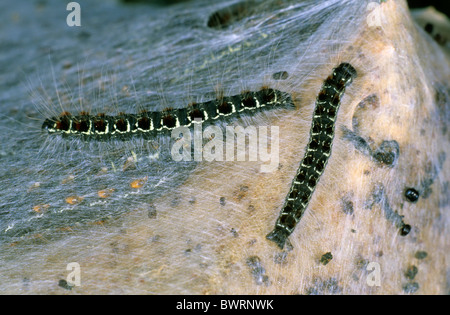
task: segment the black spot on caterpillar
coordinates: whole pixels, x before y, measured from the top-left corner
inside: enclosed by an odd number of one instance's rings
[[[127,140],[132,136],[139,136],[150,139],[159,133],[166,133],[178,127],[189,127],[199,119],[203,122],[210,123],[220,118],[230,118],[264,108],[275,108],[281,106],[293,107],[293,101],[288,93],[269,88],[263,88],[258,92],[244,92],[239,95],[224,97],[202,103],[190,104],[187,108],[171,109],[155,112],[143,111],[137,114],[118,113],[115,117],[103,114],[91,115],[85,112],[75,115],[65,112],[58,117],[47,118],[41,127],[50,134],[59,134],[65,137],[81,137],[84,141],[91,140],[103,141],[109,139]]]
[[[284,247],[287,237],[292,233],[307,207],[310,199],[330,157],[332,144],[334,136],[334,128],[341,97],[343,94],[347,85],[349,85],[356,76],[356,70],[349,63],[341,63],[338,67],[334,68],[331,75],[325,80],[317,97],[311,126],[309,142],[299,168],[291,185],[291,187],[280,214],[275,224],[275,228],[266,237],[277,244],[281,249]]]

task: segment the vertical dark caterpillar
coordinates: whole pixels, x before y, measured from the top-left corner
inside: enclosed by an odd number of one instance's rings
[[[299,168],[291,185],[291,187],[280,214],[275,224],[275,228],[265,237],[274,242],[282,249],[288,236],[292,233],[307,207],[311,197],[330,157],[337,114],[340,104],[340,100],[345,90],[346,86],[350,84],[357,74],[355,69],[349,63],[341,63],[338,67],[334,68],[332,73],[325,81],[317,97],[311,126],[309,142]]]
[[[60,134],[64,136],[78,136],[85,140],[106,140],[110,138],[125,140],[134,135],[146,137],[152,137],[159,133],[167,132],[181,126],[190,127],[198,118],[203,122],[211,122],[221,118],[232,117],[262,108],[275,108],[281,106],[294,107],[290,94],[273,89],[264,87],[258,92],[244,92],[239,95],[224,97],[202,103],[190,104],[188,108],[170,109],[154,112],[146,111],[136,114],[130,114],[120,113],[114,117],[103,114],[91,115],[85,112],[75,115],[65,112],[59,116],[46,119],[41,128],[52,134]]]

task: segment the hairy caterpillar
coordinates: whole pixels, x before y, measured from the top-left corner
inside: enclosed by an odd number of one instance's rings
[[[134,135],[139,135],[147,138],[155,135],[159,132],[169,131],[181,126],[188,127],[197,120],[208,122],[216,120],[221,117],[234,116],[267,107],[273,108],[284,105],[293,106],[292,100],[289,94],[269,88],[263,87],[259,92],[244,92],[239,95],[224,97],[202,103],[190,104],[189,108],[167,109],[161,112],[155,112],[143,111],[138,114],[129,114],[121,113],[116,116],[110,116],[103,114],[93,115],[83,112],[78,115],[72,115],[66,111],[59,116],[46,119],[42,125],[42,129],[46,130],[50,134],[61,134],[65,136],[80,136],[85,140],[92,138],[96,140],[104,140],[110,138],[125,140]]]
[[[340,104],[340,100],[346,88],[356,76],[356,70],[349,63],[341,63],[325,81],[319,94],[316,101],[310,133],[310,137],[304,157],[295,176],[279,217],[276,222],[274,230],[267,235],[267,239],[274,241],[282,250],[288,236],[292,233],[307,207],[310,199],[330,157],[334,133],[335,122]]]

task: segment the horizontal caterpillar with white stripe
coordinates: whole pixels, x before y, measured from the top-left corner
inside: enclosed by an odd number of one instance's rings
[[[281,107],[294,107],[291,96],[287,93],[271,88],[264,87],[258,92],[244,92],[238,95],[220,98],[202,103],[194,103],[185,108],[174,109],[170,108],[160,111],[143,111],[137,114],[120,113],[114,116],[104,114],[92,115],[84,111],[77,115],[73,115],[68,112],[63,112],[59,117],[46,118],[41,128],[51,134],[59,134],[65,137],[77,136],[87,141],[91,139],[101,141],[113,138],[121,140],[126,140],[135,135],[150,138],[157,134],[167,132],[179,127],[188,127],[198,121],[209,123],[225,117],[234,117],[257,110]]]

